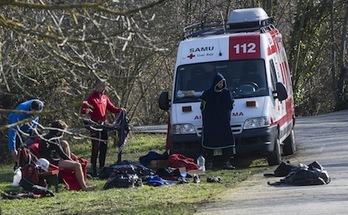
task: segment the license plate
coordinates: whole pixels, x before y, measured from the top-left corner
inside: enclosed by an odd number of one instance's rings
[[[215,149],[214,152],[214,156],[217,156],[222,155],[222,150],[220,149]]]

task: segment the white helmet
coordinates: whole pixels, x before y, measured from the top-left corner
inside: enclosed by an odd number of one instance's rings
[[[46,171],[48,171],[49,166],[50,162],[48,160],[44,158],[41,158],[36,161],[36,165],[40,167],[42,169]]]

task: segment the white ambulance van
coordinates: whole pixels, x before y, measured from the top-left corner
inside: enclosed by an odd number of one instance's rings
[[[201,152],[202,119],[199,99],[205,89],[210,87],[216,72],[223,74],[234,99],[234,107],[231,114],[231,127],[236,140],[235,151],[237,157],[246,157],[254,155],[266,157],[269,165],[278,165],[281,161],[281,156],[294,154],[296,150],[293,128],[295,121],[294,102],[290,72],[284,47],[282,40],[282,36],[273,24],[273,19],[261,8],[250,8],[246,9],[238,9],[231,12],[225,25],[221,27],[213,26],[207,26],[203,24],[190,26],[185,29],[186,34],[184,40],[180,42],[178,49],[171,95],[168,91],[160,93],[159,106],[162,110],[169,110],[170,117],[168,124],[167,142],[170,146],[170,153],[179,153],[196,158]]]

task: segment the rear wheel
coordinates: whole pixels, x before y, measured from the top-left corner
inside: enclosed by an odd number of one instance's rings
[[[291,155],[296,153],[296,145],[294,135],[294,131],[292,130],[290,135],[284,140],[283,145],[284,143],[283,148],[283,153],[286,157],[286,155]]]
[[[270,153],[267,158],[268,164],[270,166],[279,165],[281,162],[281,155],[280,144],[280,140],[277,138],[275,138],[274,143],[274,148],[273,152]]]

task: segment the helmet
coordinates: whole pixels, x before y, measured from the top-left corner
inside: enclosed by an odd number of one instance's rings
[[[41,158],[36,161],[36,165],[40,167],[42,169],[46,171],[48,171],[49,166],[50,162],[48,160],[44,158]]]

